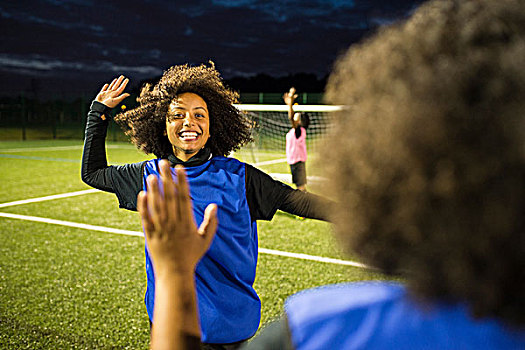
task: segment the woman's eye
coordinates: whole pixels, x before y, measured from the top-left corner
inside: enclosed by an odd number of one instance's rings
[[[194,115],[198,118],[206,118],[206,116],[202,114],[197,113],[197,114]]]

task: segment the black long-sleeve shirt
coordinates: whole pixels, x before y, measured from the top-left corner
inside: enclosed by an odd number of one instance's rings
[[[109,108],[99,102],[93,101],[87,119],[81,174],[82,180],[87,184],[95,188],[105,191],[115,193],[119,201],[119,207],[131,210],[136,210],[137,196],[142,189],[143,172],[146,161],[122,165],[108,166],[105,148],[105,141],[109,119],[104,120],[101,118],[102,114],[108,115]],[[328,220],[329,212],[332,202],[316,195],[293,189],[287,185],[275,180],[265,173],[246,163],[246,194],[252,220],[270,220],[278,209],[299,216],[323,220]],[[201,165],[211,157],[209,150],[204,149],[185,163],[174,156],[168,157],[173,166],[177,164],[181,164],[186,167]]]

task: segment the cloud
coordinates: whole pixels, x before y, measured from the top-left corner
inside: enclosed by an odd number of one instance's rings
[[[99,33],[104,30],[104,26],[86,23],[77,19],[73,21],[69,21],[67,17],[59,16],[53,16],[47,19],[45,15],[37,15],[34,9],[29,8],[25,9],[17,9],[5,10],[4,8],[0,8],[0,16],[3,18],[22,23],[27,23],[54,27],[65,30],[75,30],[79,29],[83,30],[87,30],[91,32]]]
[[[258,5],[258,1],[252,0],[212,0],[212,4],[221,6],[226,7],[247,7],[256,6]]]
[[[99,61],[90,63],[80,62],[65,61],[47,57],[36,56],[30,57],[19,57],[2,54],[0,57],[0,70],[9,71],[17,70],[31,74],[39,71],[44,73],[47,72],[66,72],[70,71],[85,72],[112,72],[118,74],[124,73],[129,74],[138,74],[148,76],[154,76],[162,74],[162,70],[157,67],[149,66],[131,66],[123,65],[108,61]]]
[[[3,2],[0,6],[3,45],[0,49],[0,71],[26,76],[58,76],[62,79],[97,79],[118,73],[136,74],[140,79],[159,75],[171,65],[186,63],[197,64],[213,59],[226,78],[237,75],[248,76],[263,73],[278,76],[301,72],[313,73],[319,76],[327,74],[337,56],[351,44],[357,41],[372,28],[392,21],[404,15],[423,0],[400,0],[396,1],[378,0],[203,0],[181,1],[151,0],[147,1],[127,0],[104,1],[100,0],[32,1]]]

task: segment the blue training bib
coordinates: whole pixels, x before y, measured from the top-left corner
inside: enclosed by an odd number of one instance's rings
[[[240,341],[253,336],[259,326],[261,303],[253,287],[255,277],[258,253],[257,225],[251,218],[246,196],[245,164],[235,159],[220,156],[212,158],[202,165],[186,168],[195,218],[198,227],[202,221],[205,209],[210,203],[218,204],[218,229],[209,250],[197,265],[195,276],[196,280],[197,298],[201,327],[202,341],[208,343],[230,343]],[[146,257],[147,287],[145,302],[150,319],[153,319],[155,284],[153,268],[148,252],[146,243]],[[159,175],[159,158],[146,162],[143,179],[145,188],[145,180],[149,174]],[[172,175],[176,176],[173,168]]]

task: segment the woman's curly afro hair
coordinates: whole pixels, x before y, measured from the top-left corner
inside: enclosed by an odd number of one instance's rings
[[[525,9],[522,0],[440,0],[427,2],[406,22],[383,30],[362,44],[354,46],[338,62],[328,82],[327,95],[330,103],[349,105],[348,109],[339,113],[334,129],[335,134],[325,148],[323,163],[331,180],[330,190],[340,205],[334,215],[337,234],[347,250],[360,254],[367,262],[388,272],[399,272],[406,277],[411,291],[423,299],[439,299],[467,302],[473,315],[480,317],[496,317],[515,325],[525,324],[525,141]]]
[[[206,145],[211,151],[213,155],[226,155],[251,141],[251,125],[243,113],[232,105],[238,101],[238,94],[225,86],[214,64],[210,61],[210,66],[202,65],[197,66],[181,65],[173,66],[166,71],[156,85],[146,84],[142,89],[137,101],[139,105],[135,108],[115,116],[115,120],[124,130],[126,134],[137,147],[147,154],[152,153],[160,158],[166,158],[174,152],[166,134],[166,117],[170,103],[180,94],[188,92],[195,93],[204,99],[207,104],[210,120],[210,137]]]

